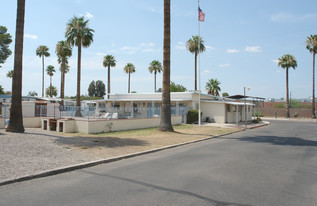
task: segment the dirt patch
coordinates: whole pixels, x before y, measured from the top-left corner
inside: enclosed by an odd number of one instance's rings
[[[58,144],[62,145],[73,150],[78,150],[96,158],[108,158],[122,155],[144,151],[162,147],[186,142],[190,141],[203,139],[212,136],[214,136],[238,130],[237,128],[225,128],[206,126],[199,127],[195,125],[183,125],[174,127],[175,132],[161,132],[156,128],[135,130],[119,132],[106,133],[93,135],[81,134],[67,134],[68,137],[58,140]]]

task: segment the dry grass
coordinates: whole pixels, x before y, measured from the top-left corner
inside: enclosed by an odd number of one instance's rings
[[[155,128],[144,129],[115,132],[98,134],[94,135],[90,134],[67,134],[68,138],[64,138],[60,143],[65,144],[73,150],[80,150],[94,157],[103,158],[108,158],[132,153],[139,152],[162,147],[181,143],[190,141],[203,139],[208,137],[228,133],[239,129],[233,128],[225,128],[206,126],[199,127],[196,125],[180,125],[174,127],[175,132],[162,132]]]

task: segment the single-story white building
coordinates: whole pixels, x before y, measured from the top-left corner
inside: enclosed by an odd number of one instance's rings
[[[241,121],[245,121],[245,107],[246,109],[247,121],[252,120],[253,104],[248,102],[244,103],[228,99],[224,99],[221,97],[195,92],[171,92],[171,99],[172,115],[182,115],[184,120],[189,109],[199,109],[199,98],[200,98],[202,117],[202,122],[209,119],[211,122],[224,123],[238,123]],[[162,93],[149,93],[145,94],[131,93],[129,94],[109,94],[109,99],[95,100],[96,104],[96,112],[105,113],[118,113],[120,118],[143,117],[155,117],[160,116],[160,110],[162,99]]]

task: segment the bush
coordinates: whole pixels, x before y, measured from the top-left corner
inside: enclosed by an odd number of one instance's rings
[[[198,115],[199,113],[198,112],[200,111],[196,110],[188,110],[187,117],[187,124],[192,124],[198,121]]]
[[[257,117],[263,117],[264,116],[262,111],[260,110],[256,110],[255,115]]]
[[[263,120],[259,117],[258,117],[255,119],[259,122],[261,122]]]
[[[296,111],[293,116],[295,118],[297,118],[299,115]]]

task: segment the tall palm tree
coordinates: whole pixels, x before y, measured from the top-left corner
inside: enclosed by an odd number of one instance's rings
[[[130,93],[130,74],[134,73],[135,71],[135,66],[131,63],[127,63],[127,64],[124,68],[125,73],[127,73],[129,75],[128,80],[128,93]]]
[[[286,70],[286,103],[287,115],[286,113],[287,118],[290,118],[289,107],[289,86],[288,88],[289,83],[288,76],[288,72],[289,68],[293,68],[295,71],[295,69],[297,66],[297,62],[294,56],[293,56],[289,54],[285,54],[285,55],[279,58],[278,61],[278,66]]]
[[[208,94],[215,95],[215,96],[219,96],[219,91],[220,93],[221,89],[219,86],[221,83],[216,79],[209,79],[208,82],[207,82],[205,87],[208,92]]]
[[[42,97],[44,97],[44,57],[48,57],[50,56],[49,49],[48,47],[44,45],[40,45],[36,50],[36,55],[40,57],[41,58],[42,56]]]
[[[164,27],[163,48],[163,73],[162,94],[161,119],[160,121],[159,130],[162,131],[168,131],[173,132],[174,130],[172,126],[171,117],[170,91],[170,54],[171,56],[170,41],[171,41],[170,34],[171,30],[170,25],[170,0],[164,0]]]
[[[198,54],[204,52],[206,49],[204,45],[204,42],[202,38],[203,37],[196,36],[192,36],[192,39],[189,39],[186,44],[186,47],[188,51],[194,54],[195,58],[195,90],[197,90],[197,58]]]
[[[49,92],[51,98],[52,96],[52,89],[51,91],[52,85],[52,78],[54,74],[56,71],[55,72],[55,67],[52,65],[48,65],[46,71],[47,73],[50,77],[50,94]]]
[[[81,69],[81,50],[82,46],[85,48],[89,47],[93,41],[93,36],[94,30],[89,28],[88,25],[89,20],[84,21],[84,17],[79,17],[74,16],[67,24],[67,27],[65,35],[67,40],[66,40],[71,46],[75,46],[74,45],[78,47],[78,52],[77,73],[77,90],[76,103],[77,109],[75,115],[76,116],[81,116],[80,109],[80,91]]]
[[[115,67],[116,65],[116,60],[114,56],[110,55],[106,55],[105,57],[104,55],[103,66],[108,68],[108,89],[107,87],[108,95],[108,99],[109,97],[110,92],[111,94],[110,85],[110,69],[111,67]]]
[[[60,97],[62,100],[62,105],[64,104],[64,100],[63,102],[64,97],[65,79],[65,74],[69,71],[68,60],[69,57],[72,56],[72,49],[70,45],[64,41],[59,41],[56,46],[56,50],[55,51],[58,57],[58,63],[62,64],[61,65],[60,67],[61,75],[61,90]]]
[[[9,124],[6,130],[7,132],[24,133],[23,119],[22,114],[22,72],[23,48],[24,28],[25,6],[25,0],[17,0],[17,14],[16,27],[15,44],[14,67],[14,73],[12,81],[12,98],[10,114],[10,119]]]
[[[13,78],[14,70],[9,70],[6,75],[8,78]]]
[[[315,105],[315,56],[317,52],[317,35],[312,35],[309,37],[307,37],[306,42],[306,47],[313,55],[313,86],[312,84],[313,89],[312,94],[313,92],[312,105],[312,118],[316,118]]]
[[[156,75],[157,73],[161,73],[161,72],[163,69],[161,62],[160,62],[157,60],[153,60],[150,64],[148,68],[148,69],[150,73],[154,73],[154,92],[156,92]]]

